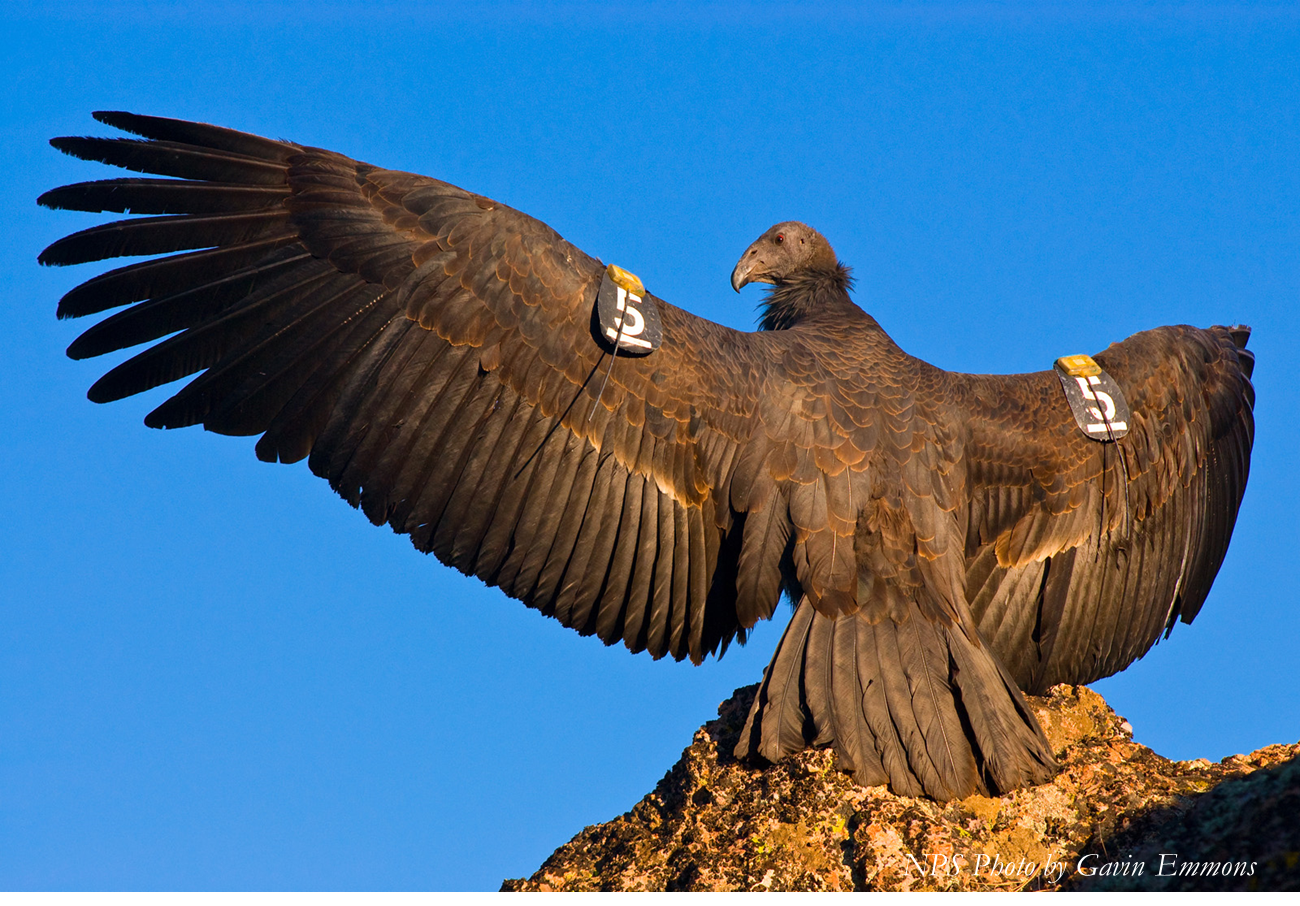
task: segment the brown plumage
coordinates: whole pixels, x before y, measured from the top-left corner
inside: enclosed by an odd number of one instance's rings
[[[771,283],[759,333],[731,331],[658,300],[663,342],[650,356],[610,356],[593,331],[593,305],[604,268],[542,223],[491,200],[433,179],[375,168],[338,154],[198,124],[115,112],[95,116],[142,139],[61,138],[52,143],[67,153],[153,175],[56,188],[39,199],[47,207],[154,215],[93,227],[52,244],[41,263],[72,264],[120,256],[164,255],[92,278],[63,297],[58,314],[69,318],[129,306],[87,330],[68,350],[75,359],[154,342],[96,382],[89,397],[101,403],[200,373],[145,420],[155,428],[201,424],[218,433],[256,435],[262,460],[308,462],[345,499],[447,563],[604,642],[700,662],[772,615],[784,590],[797,607],[765,676],[737,754],[774,760],[810,745],[831,745],[860,782],[943,799],[1043,782],[1056,770],[1051,750],[1021,694],[1121,671],[1178,621],[1194,618],[1224,556],[1246,480],[1253,429],[1248,329],[1168,327],[1136,335],[1095,357],[1123,389],[1132,412],[1129,434],[1116,443],[1098,443],[1078,431],[1054,373],[982,377],[947,373],[905,354],[849,296],[850,276],[824,238],[802,223],[777,224],[743,254],[731,283]]]

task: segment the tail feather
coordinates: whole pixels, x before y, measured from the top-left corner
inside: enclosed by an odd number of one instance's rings
[[[858,630],[870,625],[866,620],[846,619],[842,620],[825,620],[833,649],[832,699],[833,729],[831,741],[839,752],[852,754],[853,774],[862,785],[886,784],[893,775],[904,776],[905,758],[892,733],[886,731],[891,725],[882,685],[874,675],[874,659],[863,656],[872,640]]]
[[[771,663],[765,672],[763,682],[742,732],[738,752],[743,745],[747,754],[757,755],[773,762],[806,747],[807,732],[804,723],[806,712],[801,701],[806,645],[812,620],[812,608],[800,606],[788,625]],[[763,720],[756,719],[761,712]]]
[[[956,645],[952,647],[955,672],[963,679],[955,685],[961,695],[960,709],[973,716],[969,723],[975,750],[981,758],[981,773],[991,793],[1000,794],[1014,789],[1046,782],[1056,773],[1057,767],[1050,748],[1033,713],[1010,675],[985,646]]]
[[[833,640],[823,639],[824,634],[834,631],[835,621],[814,621],[810,619],[809,637],[806,643],[803,671],[802,703],[811,719],[814,746],[829,744],[834,737],[833,720],[831,705],[833,693]]]
[[[929,794],[942,799],[959,797],[972,790],[984,792],[955,702],[957,695],[943,626],[923,619],[914,612],[904,624],[882,621],[874,627],[879,661],[894,724],[905,745],[911,769]]]
[[[914,600],[904,620],[878,619],[872,623],[865,610],[831,619],[821,614],[805,599],[796,611],[756,697],[735,754],[742,758],[760,755],[770,762],[813,745],[834,744],[841,766],[865,786],[886,783],[898,794],[948,800],[974,794],[996,794],[1049,780],[1057,770],[1049,744],[1010,676],[977,638],[971,638],[959,624],[928,620]]]

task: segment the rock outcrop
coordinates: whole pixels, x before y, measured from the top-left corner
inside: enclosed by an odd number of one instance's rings
[[[678,763],[632,811],[605,824],[587,828],[555,852],[530,879],[505,881],[502,890],[1060,890],[1083,889],[1199,890],[1300,890],[1300,745],[1276,745],[1214,764],[1203,759],[1173,763],[1131,740],[1131,727],[1087,687],[1058,686],[1045,698],[1030,699],[1063,768],[1053,783],[995,798],[976,796],[948,803],[892,795],[885,787],[862,788],[837,769],[831,750],[812,750],[763,769],[740,763],[730,756],[756,687],[741,689],[719,708],[719,718],[700,729]]]

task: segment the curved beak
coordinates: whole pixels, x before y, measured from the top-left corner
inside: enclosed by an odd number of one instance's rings
[[[742,256],[733,270],[731,277],[731,284],[734,291],[739,292],[742,287],[751,282],[759,282],[772,283],[771,279],[764,276],[762,269],[764,263],[758,255],[758,249],[751,245]]]
[[[748,274],[752,268],[751,264],[747,263],[742,259],[736,266],[733,271],[731,277],[731,285],[734,291],[739,292],[741,288],[749,282]]]

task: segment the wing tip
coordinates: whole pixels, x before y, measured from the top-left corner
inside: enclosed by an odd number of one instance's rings
[[[41,194],[38,198],[36,202],[39,206],[58,210],[58,194],[64,186],[58,188],[49,190]],[[40,257],[44,258],[44,252]],[[46,263],[42,260],[41,263]]]
[[[1253,331],[1249,325],[1236,324],[1225,328],[1234,344],[1238,360],[1242,371],[1248,380],[1253,377],[1253,372],[1255,361],[1255,354],[1245,348]],[[1253,407],[1253,398],[1250,403]]]
[[[58,267],[81,263],[85,263],[67,253],[68,241],[71,237],[64,237],[47,246],[38,256],[37,261],[39,265],[48,267],[52,266]]]
[[[87,142],[94,140],[84,136],[57,136],[48,140],[50,146],[64,154],[81,159],[90,159],[79,152]],[[38,204],[42,203],[38,198]]]
[[[147,121],[155,118],[118,110],[98,110],[92,112],[92,118],[101,123],[121,130],[138,134],[143,134],[131,128],[131,125],[142,125],[141,121]]]

